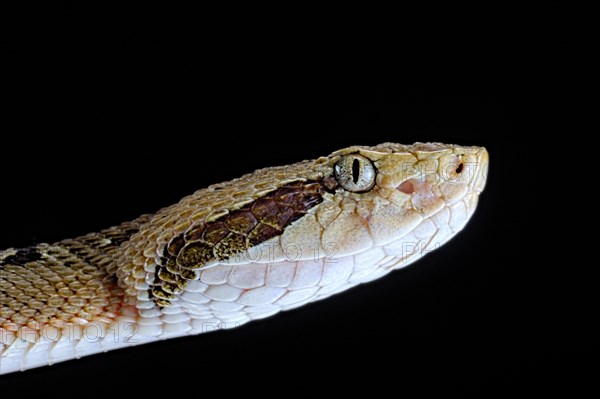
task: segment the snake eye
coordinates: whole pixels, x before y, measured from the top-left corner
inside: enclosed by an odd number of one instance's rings
[[[375,185],[376,170],[371,160],[359,154],[350,154],[342,157],[334,166],[334,175],[339,184],[346,190],[353,192],[364,192],[369,190]]]

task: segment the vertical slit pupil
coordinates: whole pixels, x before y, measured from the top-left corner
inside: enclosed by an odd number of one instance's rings
[[[360,176],[360,162],[359,160],[355,158],[353,161],[352,165],[352,169],[353,181],[355,185],[357,183]]]

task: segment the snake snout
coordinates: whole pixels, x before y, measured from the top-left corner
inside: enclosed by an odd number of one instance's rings
[[[489,162],[489,154],[485,148],[481,148],[481,149],[478,153],[477,164],[477,168],[472,187],[473,191],[480,193],[482,192],[485,186],[487,179],[488,170]]]

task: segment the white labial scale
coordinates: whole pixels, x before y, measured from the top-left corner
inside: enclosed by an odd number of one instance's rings
[[[247,313],[246,313],[242,311],[236,311],[234,312],[215,312],[215,318],[219,319],[221,322],[226,323],[241,322],[239,321],[243,320],[247,319]]]
[[[395,270],[408,266],[445,242],[447,235],[452,233],[443,228],[437,228],[434,224],[430,224],[427,220],[420,225],[414,231],[395,241],[388,244],[383,247],[384,252],[388,258],[385,263],[385,269],[391,268]],[[432,231],[433,237],[428,234]],[[374,280],[369,277],[369,281]]]
[[[141,317],[138,321],[139,326],[145,326],[160,325],[164,322],[163,321],[160,317]]]
[[[161,324],[144,325],[140,324],[138,328],[138,333],[142,336],[158,336],[162,334],[163,330],[163,325],[161,321]]]
[[[179,336],[188,333],[192,328],[191,324],[185,320],[184,322],[172,323],[166,323],[163,327],[163,334],[160,336],[164,338],[174,336]]]
[[[383,269],[390,270],[394,270],[398,268],[401,268],[403,264],[407,262],[405,259],[397,257],[387,257],[385,263],[382,264],[381,268]]]
[[[449,223],[451,215],[450,207],[446,206],[438,212],[432,216],[429,220],[431,220],[437,228],[437,230],[433,237],[430,239],[430,243],[428,245],[428,249],[431,250],[435,249],[440,246],[449,239],[452,234],[452,230],[449,226]]]
[[[207,269],[202,271],[200,278],[201,282],[202,282],[208,285],[224,284],[227,280],[228,276],[231,271],[231,265],[216,265],[218,266],[211,267]]]
[[[321,286],[325,286],[342,281],[347,281],[352,273],[354,268],[354,256],[347,256],[345,257],[338,257],[327,259],[324,263],[324,270],[322,278],[319,284]]]
[[[169,314],[163,314],[163,316],[161,316],[161,320],[165,323],[172,324],[174,323],[187,322],[190,318],[186,313],[182,312],[181,313]]]
[[[392,262],[391,270],[397,270],[406,267],[418,260],[423,256],[421,249],[424,248],[425,243],[419,242],[419,244],[414,247],[414,250],[408,252],[403,256],[397,258],[395,262]]]
[[[450,211],[448,207],[443,207],[440,211],[433,215],[429,218],[438,228],[440,228],[448,224],[450,216]]]
[[[260,287],[264,285],[266,276],[267,266],[266,264],[261,264],[253,263],[248,265],[233,266],[227,280],[228,284],[234,287],[245,289],[250,289]]]
[[[190,313],[190,317],[195,320],[206,320],[214,318],[214,315],[212,310],[210,311],[208,311],[200,313]]]
[[[363,277],[360,281],[360,283],[368,283],[372,281],[376,280],[384,276],[390,272],[391,271],[390,269],[378,268],[371,273]]]
[[[210,309],[217,312],[234,312],[239,311],[245,307],[244,305],[234,302],[212,301],[209,304]]]
[[[192,317],[194,317],[210,312],[208,305],[211,302],[208,299],[207,304],[196,304],[186,302],[182,302],[181,305],[182,309],[189,315]]]
[[[337,290],[340,286],[347,284],[348,280],[347,279],[345,280],[340,280],[322,287],[319,289],[318,294],[319,298],[326,296],[328,296],[333,292]]]
[[[328,253],[327,249],[335,248],[337,256],[343,256],[367,250],[373,247],[374,243],[371,234],[364,221],[360,216],[355,213],[353,209],[349,208],[343,210],[339,216],[326,228],[322,235],[321,239],[325,248],[323,253]]]
[[[387,255],[386,256],[378,261],[377,266],[377,267],[381,267],[383,268],[395,259],[396,258]]]
[[[467,208],[463,201],[460,201],[450,206],[450,223],[451,229],[455,232],[462,230],[466,223],[468,219]]]
[[[383,259],[384,259],[386,255],[381,247],[376,247],[369,250],[360,253],[354,256],[354,267],[353,272],[351,278],[352,281],[360,281],[366,277],[374,271],[377,267],[377,263]]]
[[[315,286],[308,288],[301,289],[289,291],[283,297],[276,301],[276,304],[283,306],[287,306],[307,300],[313,298],[320,287],[315,285]]]
[[[161,311],[163,315],[168,314],[172,315],[177,314],[183,313],[184,311],[181,306],[177,304],[177,305],[172,306],[168,307],[164,307]]]
[[[185,291],[190,292],[196,293],[199,292],[204,292],[208,288],[208,284],[198,280],[191,280],[193,281],[188,281],[185,287]]]
[[[414,232],[409,232],[402,237],[387,244],[383,248],[384,253],[388,256],[395,258],[401,258],[406,256],[411,250],[411,249],[418,245],[420,240],[412,233]]]
[[[185,291],[181,296],[181,300],[185,303],[200,305],[208,303],[211,299],[201,293]]]
[[[220,285],[212,285],[205,291],[204,295],[210,299],[228,302],[233,301],[240,297],[244,291],[242,289],[226,284],[222,284]]]
[[[417,239],[422,240],[428,240],[433,237],[437,229],[436,225],[429,219],[425,219],[413,230],[413,234]]]
[[[153,301],[147,300],[138,300],[136,303],[136,307],[141,310],[149,310],[155,308]]]
[[[292,281],[296,272],[296,264],[292,262],[283,261],[283,262],[272,263],[268,265],[267,271],[266,282],[266,286],[277,287],[287,287]]]
[[[414,230],[411,234],[415,237],[417,243],[414,249],[418,250],[421,255],[425,255],[429,251],[436,248],[439,244],[433,240],[438,232],[438,228],[433,221],[429,219],[424,219]]]
[[[296,262],[296,272],[291,284],[287,287],[290,289],[299,289],[316,286],[322,278],[323,266],[323,262],[322,258],[317,260],[313,259]]]
[[[144,318],[148,317],[149,318],[153,317],[157,317],[161,315],[162,313],[158,307],[154,307],[150,309],[143,309],[139,311],[140,316]]]
[[[469,219],[473,214],[475,212],[478,201],[478,196],[475,194],[468,194],[463,200],[467,208],[467,219]]]
[[[281,306],[274,304],[265,305],[244,308],[250,318],[254,320],[265,318],[276,314],[281,311]]]
[[[329,290],[321,292],[319,292],[319,299],[323,299],[345,291],[357,285],[359,283],[346,281],[340,284],[336,284],[332,286],[324,287],[322,288],[328,288]]]
[[[321,236],[322,228],[314,214],[309,213],[304,216],[286,228],[280,238],[280,244],[284,254],[284,259],[301,260],[313,260],[315,257],[315,252],[320,253],[324,253],[325,249],[321,247]]]
[[[289,305],[284,306],[282,307],[282,311],[287,311],[295,309],[314,301],[314,299],[310,300],[306,300]]]
[[[266,286],[246,291],[238,300],[238,302],[247,306],[258,306],[273,303],[287,292],[287,290],[283,288],[273,287],[268,287]]]

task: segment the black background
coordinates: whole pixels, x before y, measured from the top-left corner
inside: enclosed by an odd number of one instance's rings
[[[546,170],[539,158],[540,129],[529,118],[548,93],[527,85],[525,68],[511,66],[511,62],[489,54],[464,65],[455,65],[452,51],[425,59],[400,55],[385,57],[341,51],[306,52],[229,48],[207,57],[201,50],[184,60],[166,43],[141,41],[137,38],[113,42],[100,52],[74,50],[67,57],[14,53],[15,68],[8,74],[2,118],[0,248],[25,246],[40,242],[51,242],[101,229],[171,204],[197,189],[262,167],[290,163],[326,154],[349,145],[394,142],[436,141],[485,146],[490,154],[490,174],[476,214],[465,230],[448,244],[407,269],[324,301],[234,330],[174,340],[104,354],[0,378],[0,386],[29,389],[67,386],[73,392],[115,393],[113,384],[91,382],[127,379],[136,394],[151,395],[157,384],[168,384],[175,393],[183,385],[200,395],[206,385],[228,394],[258,394],[281,391],[268,385],[271,380],[285,385],[288,391],[314,394],[316,381],[328,388],[390,388],[394,394],[435,391],[469,393],[555,392],[589,386],[595,369],[589,367],[598,331],[591,321],[594,296],[591,288],[546,259],[562,250],[538,245],[540,202],[549,200],[537,177]]]

